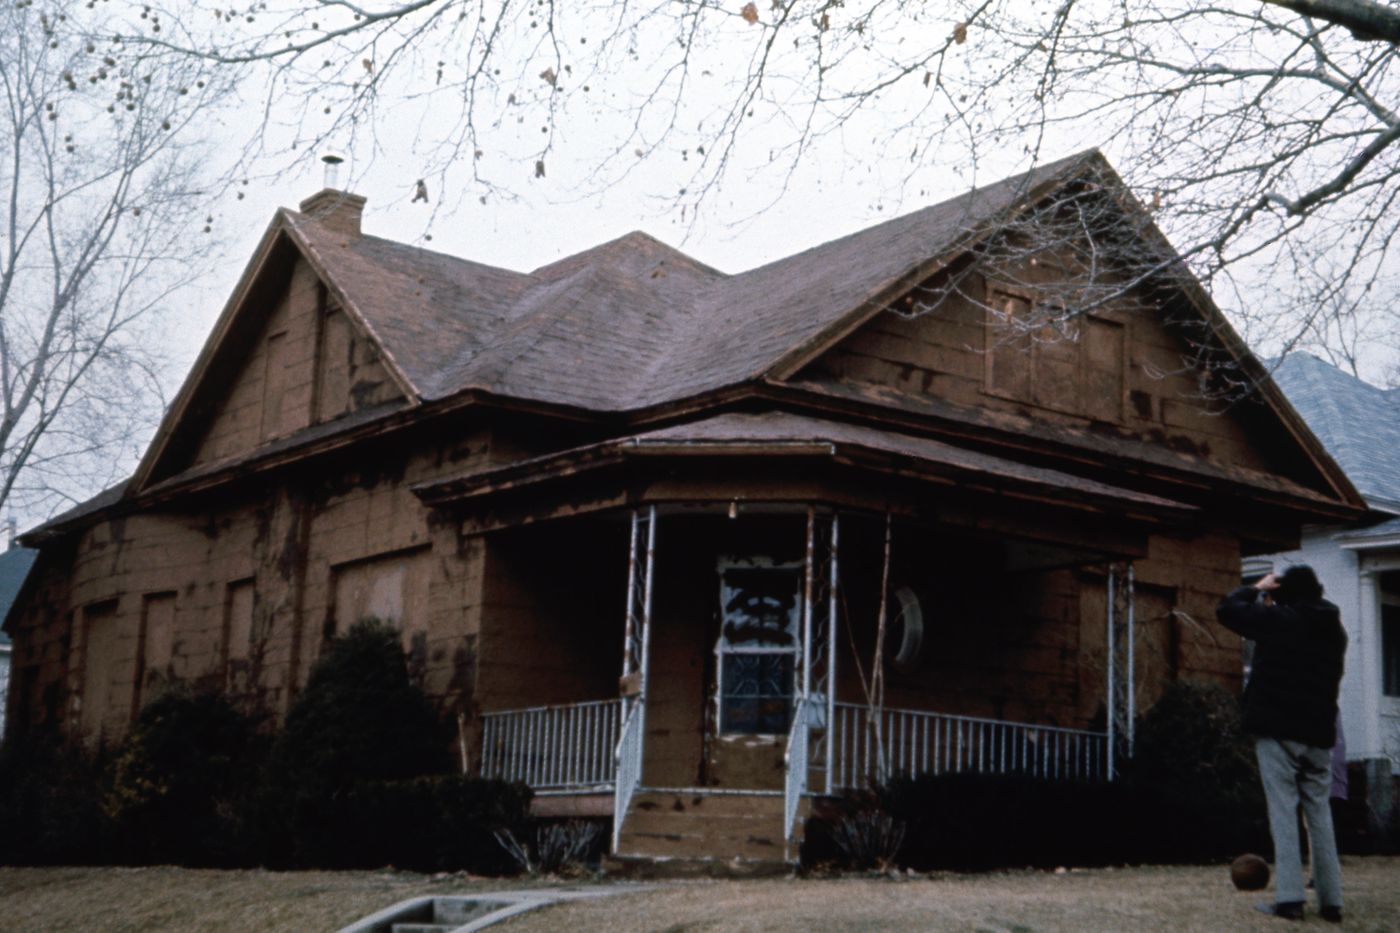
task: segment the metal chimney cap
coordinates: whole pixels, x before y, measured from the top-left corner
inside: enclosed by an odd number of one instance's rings
[[[323,164],[323,187],[329,189],[338,189],[340,181],[340,167],[345,160],[339,155],[333,152],[327,152],[320,157]]]

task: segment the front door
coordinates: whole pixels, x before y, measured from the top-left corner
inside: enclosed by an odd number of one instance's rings
[[[801,564],[777,563],[768,557],[721,557],[718,567],[720,620],[711,711],[708,773],[712,784],[725,788],[778,790],[784,786],[784,752],[791,723],[801,657]]]

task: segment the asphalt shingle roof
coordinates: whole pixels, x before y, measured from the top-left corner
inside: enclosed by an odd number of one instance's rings
[[[729,276],[637,231],[528,273],[512,272],[369,236],[347,236],[306,215],[286,210],[291,227],[382,342],[385,351],[423,400],[439,399],[473,388],[513,397],[604,411],[618,411],[667,402],[751,380],[879,296],[915,269],[992,224],[1036,190],[1103,158],[1087,151],[742,273]]]
[[[1282,359],[1273,369],[1274,380],[1363,496],[1400,504],[1400,390],[1387,390],[1369,384],[1306,352],[1295,352]]]
[[[28,575],[39,552],[33,549],[18,547],[12,547],[0,553],[0,623],[5,619]],[[0,645],[8,645],[10,641],[9,636],[0,630]]]

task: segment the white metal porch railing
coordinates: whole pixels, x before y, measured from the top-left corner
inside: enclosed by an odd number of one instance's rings
[[[812,701],[798,697],[794,707],[794,713],[785,753],[784,835],[787,858],[791,861],[795,855],[792,849],[795,833],[795,822],[801,800],[808,790],[809,750],[811,731],[810,715]]]
[[[482,777],[522,781],[537,791],[561,791],[612,786],[615,773],[615,753],[620,733],[622,702],[619,698],[562,705],[482,713]]]
[[[968,772],[1002,774],[1020,774],[1047,779],[1096,781],[1106,778],[1107,735],[1103,732],[911,710],[884,709],[878,714],[878,733],[865,705],[837,703],[834,736],[835,765],[834,786],[838,788],[860,787],[900,774]]]
[[[644,708],[641,703],[633,703],[622,726],[622,733],[616,747],[616,780],[614,786],[614,818],[612,851],[617,852],[622,826],[628,812],[633,795],[640,785],[643,763],[643,734]]]

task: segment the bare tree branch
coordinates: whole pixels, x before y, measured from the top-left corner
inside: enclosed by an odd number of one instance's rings
[[[112,39],[108,22],[79,3],[52,2],[42,8],[22,2],[0,8],[0,130],[5,151],[0,171],[4,215],[0,220],[0,503],[33,519],[62,504],[90,495],[130,464],[134,449],[158,417],[163,350],[158,332],[150,330],[172,294],[199,273],[215,245],[210,217],[200,220],[208,194],[199,188],[200,154],[187,140],[192,128],[228,90],[226,82],[187,57],[136,50]]]

